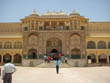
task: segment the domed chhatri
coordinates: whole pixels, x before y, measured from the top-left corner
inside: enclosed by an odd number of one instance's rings
[[[71,14],[70,12],[70,16],[80,16],[80,14],[74,10],[73,10]]]
[[[36,12],[36,10],[32,10],[34,11],[28,16],[33,17],[39,16]]]
[[[68,15],[63,12],[62,11],[58,12],[55,11],[51,12],[49,11],[41,15],[44,16],[54,16],[63,15],[67,16]]]

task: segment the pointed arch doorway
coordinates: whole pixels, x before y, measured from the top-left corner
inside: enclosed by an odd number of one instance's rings
[[[60,39],[56,38],[51,38],[47,40],[46,51],[47,55],[51,56],[53,59],[54,61],[56,59],[56,55],[59,53],[62,53],[62,41]]]

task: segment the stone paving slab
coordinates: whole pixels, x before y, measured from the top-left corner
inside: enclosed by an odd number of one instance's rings
[[[13,83],[110,83],[110,67],[82,67],[66,68],[60,68],[60,73],[58,74],[56,74],[55,68],[45,68],[29,67],[17,67],[17,71],[14,75],[13,73]],[[2,83],[1,79],[0,78],[0,83]]]

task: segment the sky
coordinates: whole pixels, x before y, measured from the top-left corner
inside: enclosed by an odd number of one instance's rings
[[[62,10],[64,12],[68,15],[74,10],[78,12],[82,16],[86,16],[84,17],[89,18],[89,21],[92,22],[110,22],[110,0],[0,0],[0,22],[20,22],[20,19],[24,18],[24,17],[29,15],[33,10],[37,10],[35,11],[40,15],[41,15],[49,10],[52,11],[58,11]]]

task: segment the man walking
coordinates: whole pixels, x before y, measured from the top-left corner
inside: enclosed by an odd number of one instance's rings
[[[59,59],[56,59],[56,73],[59,74]]]
[[[68,64],[68,59],[66,55],[65,59],[65,63]]]
[[[3,68],[2,73],[2,77],[3,83],[12,83],[12,75],[16,70],[16,66],[15,68],[14,64],[11,63],[10,60],[7,60],[6,63]]]

